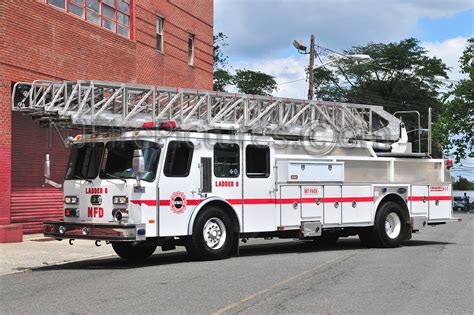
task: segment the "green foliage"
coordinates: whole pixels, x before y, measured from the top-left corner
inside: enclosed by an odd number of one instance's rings
[[[428,107],[432,107],[435,116],[439,111],[442,103],[438,96],[438,90],[443,84],[443,78],[447,78],[447,67],[440,59],[428,56],[428,51],[419,45],[419,41],[413,38],[409,38],[396,43],[370,43],[364,46],[355,46],[344,54],[367,54],[373,59],[369,62],[360,62],[354,59],[342,59],[334,63],[336,69],[332,71],[322,68],[328,72],[320,77],[322,70],[317,71],[315,78],[315,93],[317,97],[327,100],[335,100],[356,103],[383,105],[386,110],[393,112],[401,110],[419,110],[423,118],[422,125],[427,126],[427,115]],[[407,115],[404,121],[409,124],[409,129],[414,129],[415,121]]]
[[[453,183],[453,190],[474,190],[474,183],[463,177],[460,177],[459,180]]]
[[[273,91],[277,90],[277,83],[274,77],[259,71],[255,71],[243,69],[238,69],[233,77],[233,82],[239,91],[241,93],[257,95],[271,95]]]
[[[235,75],[232,75],[226,68],[228,64],[228,56],[223,53],[223,48],[228,45],[226,41],[227,40],[227,36],[221,32],[214,36],[214,68],[213,89],[216,91],[221,91],[225,92],[229,85],[235,85],[239,91],[242,93],[258,95],[270,95],[273,91],[277,90],[277,84],[273,76],[257,71],[253,71],[244,69],[236,70]]]
[[[214,47],[213,51],[214,57],[214,68],[216,69],[221,68],[225,68],[227,65],[228,56],[224,54],[223,49],[223,48],[229,44],[226,41],[228,37],[224,34],[221,32],[217,33],[219,34],[213,36],[214,42]]]
[[[213,87],[214,91],[220,91],[225,92],[228,85],[231,85],[233,77],[232,76],[227,70],[223,69],[218,69],[216,70],[215,70],[213,76],[214,74]]]
[[[444,153],[454,155],[456,163],[467,157],[474,157],[473,149],[474,117],[474,38],[468,39],[468,45],[460,59],[461,68],[461,72],[467,74],[468,78],[462,80],[453,86],[453,90],[445,96],[447,100],[443,108],[442,114],[434,127],[434,136],[437,141],[443,145]]]

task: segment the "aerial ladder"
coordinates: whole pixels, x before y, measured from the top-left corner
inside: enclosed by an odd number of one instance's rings
[[[401,120],[384,110],[381,106],[295,99],[278,97],[253,95],[147,85],[98,81],[66,81],[60,82],[39,80],[31,83],[16,83],[13,88],[12,109],[31,116],[44,124],[51,124],[70,129],[88,129],[93,132],[111,128],[136,129],[164,129],[172,127],[177,130],[203,132],[221,132],[248,133],[275,137],[307,140],[328,141],[329,135],[343,137],[345,141],[363,143],[384,154],[406,154],[408,138],[404,124]]]

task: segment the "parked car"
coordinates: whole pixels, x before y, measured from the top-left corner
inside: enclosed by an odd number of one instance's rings
[[[469,205],[460,197],[454,197],[453,200],[452,206],[454,211],[469,211]]]

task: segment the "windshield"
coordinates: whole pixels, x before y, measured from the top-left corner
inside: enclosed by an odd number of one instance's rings
[[[70,157],[66,174],[65,179],[93,179],[97,177],[99,170],[104,147],[104,143],[80,143],[72,146]]]
[[[119,178],[124,179],[131,178],[135,178],[132,167],[133,157],[134,150],[138,149],[142,150],[145,163],[145,171],[139,178],[146,181],[152,181],[156,178],[157,167],[161,150],[160,146],[156,143],[147,141],[112,141],[107,143],[104,156],[105,167],[102,168],[100,176],[102,178],[110,178],[108,179]]]

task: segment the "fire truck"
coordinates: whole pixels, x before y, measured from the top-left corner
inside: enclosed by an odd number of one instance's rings
[[[197,259],[221,259],[238,253],[240,240],[251,238],[291,238],[323,244],[335,243],[339,238],[358,235],[364,245],[378,247],[397,247],[425,227],[454,222],[451,204],[450,161],[431,158],[429,152],[414,151],[402,118],[389,113],[380,106],[304,100],[99,81],[35,81],[31,83],[15,83],[12,103],[13,109],[38,119],[41,125],[81,130],[78,135],[65,141],[70,147],[70,156],[63,185],[50,180],[50,161],[47,155],[45,165],[45,182],[64,190],[64,220],[44,222],[44,235],[61,240],[87,239],[111,244],[118,255],[130,261],[146,260],[159,245],[166,251],[182,245]]]

